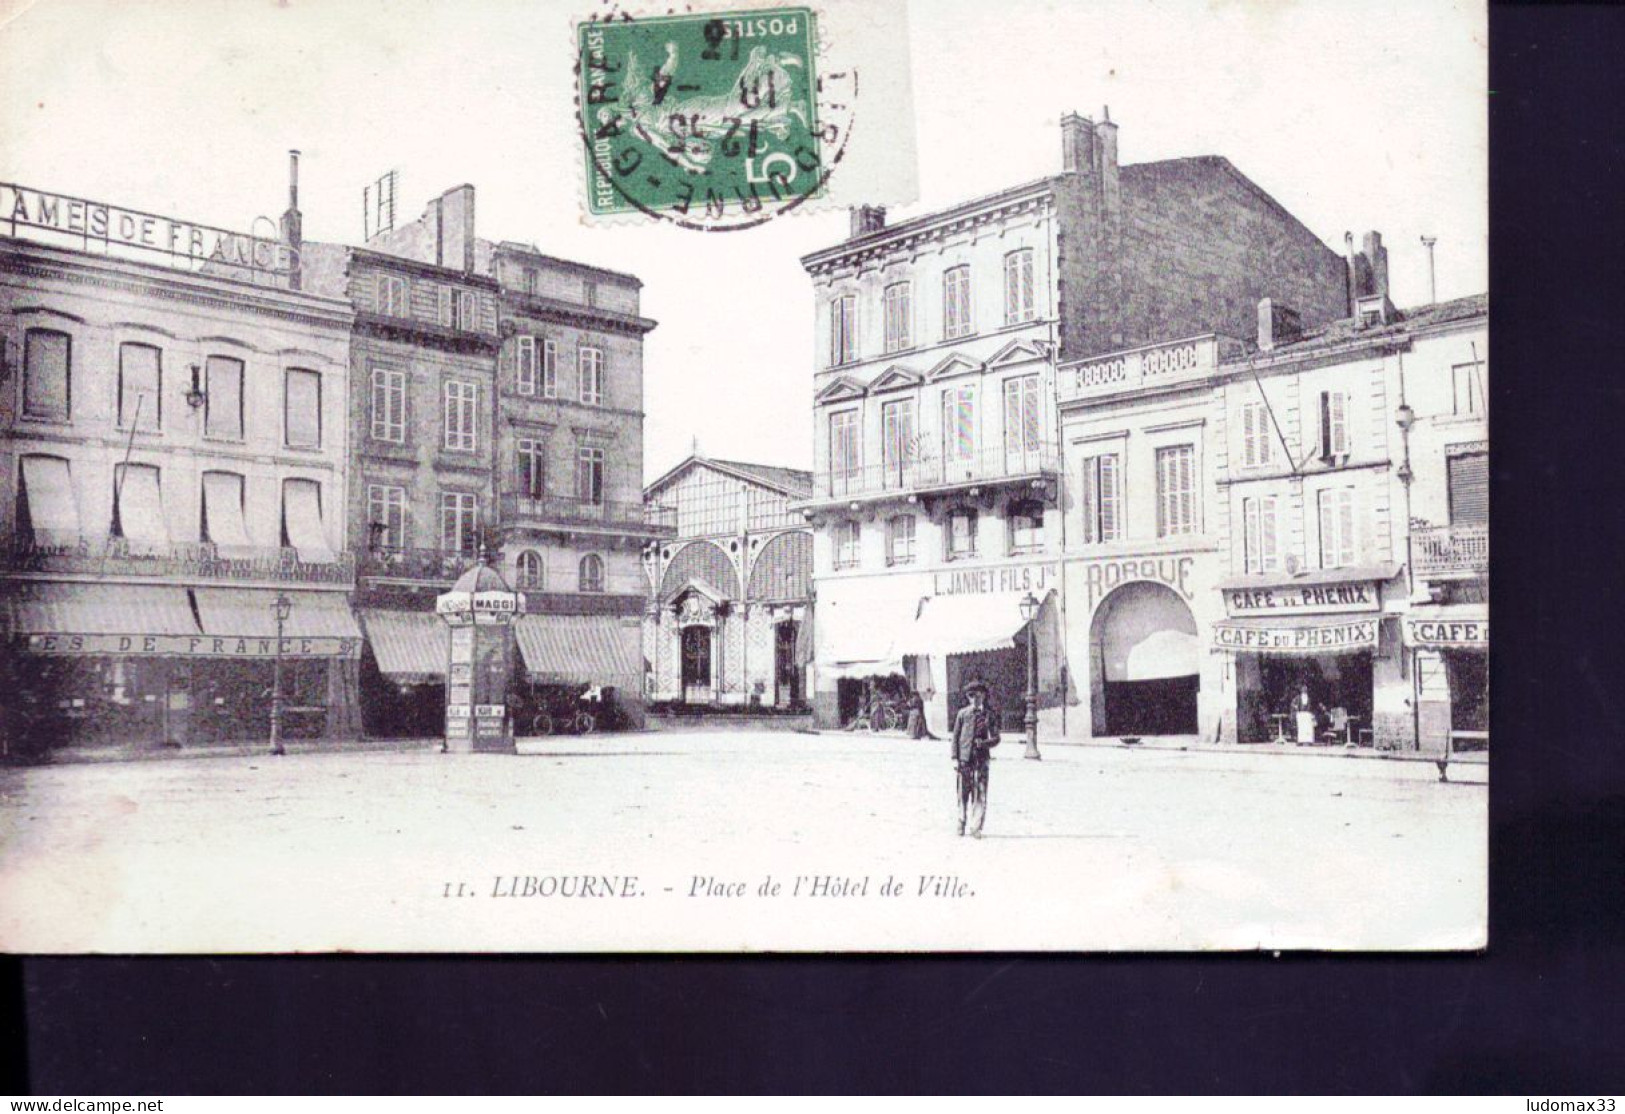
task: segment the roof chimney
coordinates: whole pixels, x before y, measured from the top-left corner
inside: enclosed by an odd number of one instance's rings
[[[302,246],[302,216],[299,209],[298,196],[298,174],[300,153],[296,148],[289,151],[289,198],[288,207],[281,219],[281,235],[284,242],[291,250],[289,281],[290,289],[297,290],[301,288],[300,254]]]
[[[1257,309],[1258,348],[1264,351],[1272,350],[1277,344],[1296,339],[1303,333],[1299,313],[1287,305],[1265,297],[1259,301]]]
[[[850,240],[867,234],[883,230],[886,222],[886,207],[863,204],[849,209],[850,221]]]
[[[1088,118],[1074,112],[1063,115],[1060,121],[1062,136],[1063,173],[1081,173],[1093,170],[1095,163],[1095,130],[1093,122]]]

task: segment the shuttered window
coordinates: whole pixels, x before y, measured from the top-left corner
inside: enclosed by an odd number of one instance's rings
[[[1100,544],[1119,540],[1121,535],[1119,473],[1118,455],[1114,453],[1087,457],[1083,460],[1082,493],[1085,544]]]
[[[395,443],[404,442],[405,416],[405,373],[398,370],[379,368],[373,368],[371,372],[371,409],[370,422],[371,436],[377,440]]]
[[[834,492],[843,492],[855,488],[858,482],[859,448],[857,420],[859,413],[853,409],[830,414],[829,422],[830,448],[830,470]]]
[[[945,390],[943,396],[943,459],[949,462],[973,460],[976,453],[976,422],[975,389],[972,385]]]
[[[389,485],[369,484],[367,488],[367,512],[370,532],[369,546],[382,551],[396,550],[405,547],[405,526],[406,504],[404,487]]]
[[[912,347],[911,284],[906,281],[887,285],[884,295],[885,352],[891,353]]]
[[[915,457],[915,405],[913,399],[902,399],[886,403],[882,406],[883,462],[883,483],[887,486],[901,486],[909,482],[908,465]]]
[[[1279,566],[1278,527],[1278,498],[1273,496],[1244,499],[1243,504],[1244,534],[1244,567],[1249,574],[1276,570]]]
[[[522,395],[535,395],[537,387],[536,337],[527,335],[516,337],[517,385],[518,393]]]
[[[1005,381],[1004,389],[1005,411],[1005,438],[1007,455],[1024,457],[1038,452],[1040,439],[1040,407],[1039,380],[1036,374]]]
[[[1005,258],[1005,324],[1009,325],[1031,320],[1035,315],[1033,272],[1033,254],[1031,249],[1022,249],[1008,253]]]
[[[849,294],[832,299],[830,306],[830,365],[836,366],[851,362],[855,359],[856,347],[856,297]]]
[[[1348,440],[1346,395],[1341,392],[1321,392],[1321,436],[1320,440],[1322,456],[1327,458],[1347,455],[1349,451]]]
[[[477,384],[449,380],[444,383],[444,447],[449,450],[474,452],[477,446],[476,427],[478,388]]]
[[[379,314],[395,317],[407,317],[409,312],[406,282],[398,276],[380,275],[377,279],[376,299]]]
[[[1344,567],[1355,563],[1356,555],[1354,492],[1352,488],[1322,490],[1318,495],[1321,568]]]
[[[1159,448],[1156,453],[1157,478],[1158,536],[1165,537],[1194,533],[1196,529],[1196,499],[1194,470],[1195,456],[1192,444]]]
[[[516,484],[519,494],[527,498],[541,498],[545,493],[545,442],[532,439],[518,439],[516,453]]]
[[[1448,485],[1450,521],[1454,523],[1488,523],[1488,457],[1487,452],[1451,455],[1448,459]]]
[[[557,342],[552,339],[544,339],[542,347],[542,394],[544,398],[557,398]]]
[[[1242,428],[1243,432],[1242,461],[1244,467],[1260,467],[1269,465],[1272,461],[1275,436],[1267,406],[1263,401],[1247,402],[1242,406]]]
[[[887,521],[886,528],[887,563],[891,565],[910,564],[915,558],[916,526],[915,516],[908,514],[894,516]]]
[[[943,284],[944,306],[943,311],[944,339],[952,339],[973,333],[970,275],[969,266],[961,265],[944,271]]]

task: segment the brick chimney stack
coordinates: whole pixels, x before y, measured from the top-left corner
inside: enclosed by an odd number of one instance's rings
[[[300,252],[302,248],[302,215],[299,208],[298,189],[299,151],[295,149],[289,151],[289,197],[288,208],[281,217],[280,228],[282,241],[291,249],[291,257],[289,281],[291,290],[299,290],[301,286]]]
[[[1297,311],[1282,303],[1265,297],[1257,305],[1257,339],[1259,350],[1271,351],[1277,344],[1298,338],[1302,333],[1301,318]]]
[[[1072,111],[1062,116],[1061,120],[1063,173],[1080,173],[1094,170],[1096,163],[1095,143],[1096,131],[1093,121]]]
[[[886,222],[886,207],[865,204],[849,208],[849,239],[854,239],[867,234],[883,230]]]

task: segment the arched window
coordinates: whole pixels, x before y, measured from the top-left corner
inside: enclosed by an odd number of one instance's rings
[[[528,550],[520,553],[517,559],[517,586],[522,589],[539,590],[544,587],[544,573],[542,559],[538,553]]]
[[[1041,551],[1044,545],[1044,511],[1042,505],[1034,502],[1019,502],[1011,504],[1008,514],[1010,553],[1031,553]]]
[[[588,554],[581,559],[579,566],[579,591],[585,592],[602,593],[605,589],[605,574],[603,559],[598,554]]]

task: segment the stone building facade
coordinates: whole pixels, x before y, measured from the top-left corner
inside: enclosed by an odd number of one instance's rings
[[[357,731],[357,663],[361,639],[346,602],[355,577],[344,512],[349,471],[349,354],[352,314],[347,302],[299,288],[296,201],[282,223],[294,240],[253,237],[105,204],[6,185],[6,210],[14,220],[0,240],[0,534],[5,540],[0,606],[8,745],[29,748],[102,744],[141,748],[266,738],[278,634],[273,603],[281,596],[290,604],[281,645],[285,732],[292,737],[349,737]]]
[[[664,704],[753,706],[788,710],[802,707],[806,625],[811,592],[813,533],[789,504],[810,494],[812,476],[801,470],[708,458],[695,454],[649,485],[644,494],[651,513],[672,517],[677,536],[648,546],[644,558],[650,602],[644,624],[644,656],[650,667],[650,699]]]
[[[1069,692],[1058,615],[1063,496],[1056,364],[1138,345],[1248,328],[1259,297],[1285,291],[1315,324],[1346,312],[1345,262],[1223,158],[1207,157],[1119,167],[1116,124],[1069,115],[1062,119],[1062,173],[890,226],[881,209],[855,209],[849,239],[803,258],[817,297],[814,386],[815,424],[813,493],[801,506],[815,528],[816,633],[815,710],[825,724],[850,719],[866,677],[900,675],[927,699],[927,721],[943,726],[965,677],[975,674],[995,686],[995,702],[1017,718],[1025,695],[1025,663],[1015,658],[1030,638],[1039,665],[1041,718],[1058,717]],[[1020,618],[1020,604],[1031,593],[1043,608],[1031,625]]]

